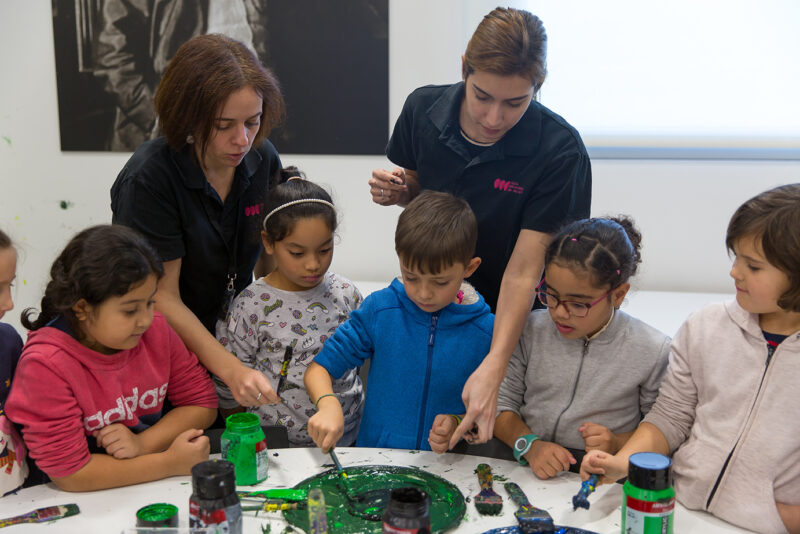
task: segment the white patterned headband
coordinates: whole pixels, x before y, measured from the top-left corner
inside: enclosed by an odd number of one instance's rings
[[[266,224],[268,219],[277,212],[285,208],[295,205],[303,203],[316,203],[323,204],[330,207],[335,213],[335,208],[333,204],[325,200],[319,199],[300,199],[285,203],[277,207],[270,212],[266,215],[263,222],[263,227],[266,231]]]

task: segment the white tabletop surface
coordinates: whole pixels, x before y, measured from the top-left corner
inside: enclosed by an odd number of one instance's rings
[[[533,505],[548,511],[557,524],[584,528],[603,534],[619,533],[622,488],[619,484],[602,486],[590,497],[591,509],[572,511],[571,499],[581,486],[577,474],[567,473],[546,481],[538,480],[528,468],[509,461],[447,453],[443,455],[426,452],[393,449],[337,448],[338,457],[344,466],[386,464],[418,467],[444,478],[455,484],[469,500],[464,520],[452,533],[481,533],[491,529],[516,524],[513,513],[516,508],[499,481],[494,484],[495,491],[503,497],[503,510],[500,516],[482,516],[476,512],[473,501],[480,488],[474,470],[483,461],[492,467],[494,475],[519,484]],[[40,507],[72,503],[77,503],[82,511],[79,515],[57,521],[51,524],[9,526],[9,533],[45,532],[62,534],[77,533],[118,533],[135,526],[135,513],[140,507],[157,502],[171,503],[179,507],[180,526],[188,527],[188,503],[191,492],[191,477],[185,476],[117,489],[85,493],[69,493],[58,490],[52,483],[25,489],[0,499],[0,514],[2,518],[27,512]],[[290,487],[308,477],[330,468],[330,457],[322,454],[320,449],[278,449],[270,451],[269,477],[257,486],[241,486],[239,490],[249,490]],[[703,512],[689,511],[678,504],[675,511],[675,532],[711,534],[727,532],[746,532]],[[244,534],[260,534],[262,525],[271,524],[271,533],[280,534],[287,524],[278,512],[262,513],[245,512]]]

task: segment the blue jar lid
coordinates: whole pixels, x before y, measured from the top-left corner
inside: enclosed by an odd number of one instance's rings
[[[634,486],[644,489],[657,491],[671,487],[672,483],[671,468],[671,459],[661,454],[651,452],[633,453],[629,458],[629,464],[628,479]]]

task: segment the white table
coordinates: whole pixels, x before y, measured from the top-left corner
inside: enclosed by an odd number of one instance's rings
[[[495,491],[503,496],[503,510],[500,516],[482,516],[476,512],[473,501],[480,488],[474,471],[479,463],[485,462],[491,466],[494,474],[518,483],[534,505],[549,511],[557,524],[584,528],[604,534],[618,534],[619,530],[622,488],[619,484],[600,486],[590,498],[591,510],[572,511],[571,497],[579,490],[580,480],[576,474],[566,473],[547,481],[539,481],[527,467],[508,461],[449,453],[442,455],[426,452],[390,449],[337,448],[338,457],[344,466],[386,464],[418,467],[444,478],[455,484],[469,500],[464,520],[452,533],[481,533],[489,529],[516,524],[513,513],[516,508],[499,481],[494,484]],[[157,502],[171,503],[179,507],[180,527],[188,526],[188,503],[191,492],[191,477],[183,476],[135,486],[88,493],[71,493],[60,491],[52,484],[37,486],[0,499],[0,518],[27,512],[40,507],[77,502],[81,510],[79,515],[60,520],[53,524],[20,525],[9,528],[8,533],[47,532],[53,534],[88,533],[119,534],[123,529],[135,526],[135,513],[140,507]],[[306,478],[329,468],[332,460],[317,449],[279,449],[270,451],[269,479],[258,485],[238,488],[244,490],[290,487]],[[677,504],[675,515],[675,532],[709,534],[747,531],[737,528],[706,513],[689,511]],[[278,512],[262,513],[245,512],[244,533],[260,534],[262,525],[271,524],[271,533],[279,534],[287,524]]]

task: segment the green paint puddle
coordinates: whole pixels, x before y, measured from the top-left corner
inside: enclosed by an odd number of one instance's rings
[[[493,479],[494,481],[503,482],[508,481],[507,477],[506,477],[502,475],[493,475]]]
[[[403,466],[379,465],[351,466],[347,468],[348,484],[352,496],[358,496],[370,491],[392,489],[403,487],[415,487],[427,492],[431,499],[430,513],[431,521],[431,532],[444,532],[457,526],[466,512],[466,504],[463,494],[455,485],[444,479],[421,469]],[[349,510],[347,498],[342,491],[339,475],[335,469],[330,469],[298,483],[294,488],[309,490],[315,487],[322,488],[325,500],[330,534],[382,533],[382,521],[370,521],[353,515]],[[283,512],[285,520],[300,529],[308,530],[308,510],[287,510]],[[383,509],[379,507],[369,509],[370,513],[382,514]]]

